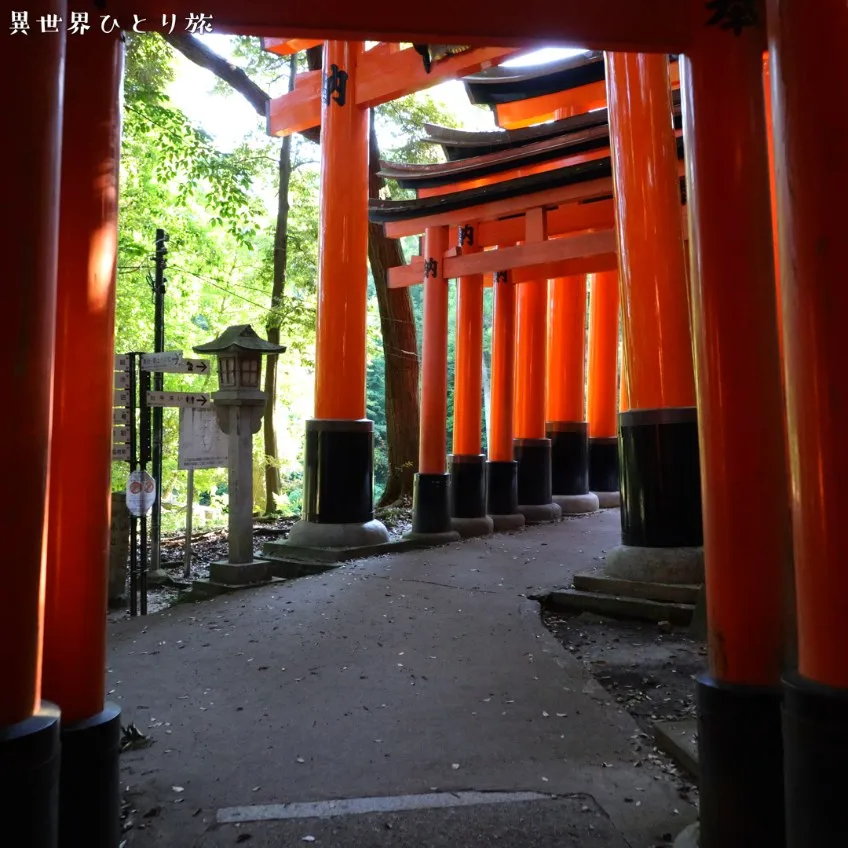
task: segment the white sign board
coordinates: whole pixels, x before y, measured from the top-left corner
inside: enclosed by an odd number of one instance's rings
[[[113,424],[125,424],[129,422],[129,411],[126,409],[113,409]]]
[[[183,373],[204,375],[209,373],[210,369],[210,364],[209,360],[192,358],[175,361],[145,363],[144,358],[142,358],[142,366],[145,371],[164,373]]]
[[[121,461],[130,461],[130,446],[125,444],[113,444],[112,451],[112,462]]]
[[[126,504],[130,513],[138,518],[144,516],[149,513],[156,499],[156,485],[154,479],[145,471],[133,471],[129,476],[126,488]]]
[[[114,388],[119,389],[125,389],[129,388],[129,375],[124,372],[115,372],[114,377]]]
[[[113,392],[113,406],[127,406],[130,401],[130,392],[117,390]]]
[[[126,371],[129,367],[129,356],[116,354],[114,357],[114,371]]]
[[[219,429],[214,409],[204,409],[182,408],[180,414],[178,468],[182,470],[226,467],[228,463],[228,437]]]
[[[166,351],[162,352],[143,354],[140,358],[140,366],[143,371],[159,370],[166,366],[175,364],[182,360],[182,351]]]
[[[176,392],[148,391],[146,394],[146,401],[148,406],[153,407],[177,407],[212,408],[211,397],[208,393],[186,392]]]

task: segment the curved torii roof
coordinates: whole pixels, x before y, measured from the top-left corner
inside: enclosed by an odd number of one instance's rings
[[[541,66],[523,67],[495,67],[464,77],[463,81],[470,101],[474,104],[491,106],[544,95],[580,87],[596,82],[603,82],[605,77],[603,53],[594,51],[561,59]]]

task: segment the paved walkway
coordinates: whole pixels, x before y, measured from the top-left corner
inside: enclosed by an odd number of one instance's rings
[[[154,740],[151,746],[122,754],[122,783],[137,812],[126,835],[127,848],[247,845],[364,848],[368,846],[481,846],[583,848],[651,848],[695,817],[664,776],[634,751],[639,729],[541,625],[537,606],[525,596],[568,584],[573,572],[589,568],[620,539],[618,511],[608,511],[518,533],[362,561],[323,575],[236,594],[111,626],[109,687],[125,717]],[[366,798],[344,805],[319,803]],[[481,797],[465,792],[506,793]]]

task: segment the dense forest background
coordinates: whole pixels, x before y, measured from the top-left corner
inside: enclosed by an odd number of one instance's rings
[[[276,364],[270,361],[271,417],[265,431],[255,438],[255,499],[258,512],[297,515],[301,509],[303,423],[312,413],[317,271],[319,159],[318,131],[281,140],[265,135],[263,102],[288,90],[295,69],[320,66],[320,52],[285,58],[262,52],[258,39],[232,38],[230,56],[223,57],[192,37],[166,39],[152,33],[128,35],[121,176],[116,352],[151,351],[153,344],[153,261],[155,229],[168,232],[165,347],[191,356],[193,346],[213,339],[228,325],[248,323],[261,334],[288,346]],[[375,489],[384,504],[408,498],[417,452],[417,386],[421,339],[422,287],[388,292],[384,268],[401,251],[407,256],[418,251],[417,238],[400,245],[371,227],[369,286],[367,412],[375,424]],[[233,95],[245,98],[257,112],[255,128],[233,150],[219,150],[213,137],[189,119],[169,95],[181,53],[216,76],[215,96],[221,98],[221,109]],[[373,110],[372,158],[423,163],[441,161],[441,148],[421,142],[424,122],[458,127],[457,117],[424,92]],[[187,475],[177,469],[178,410],[164,412],[165,433],[162,490],[165,528],[181,526]],[[227,504],[225,468],[195,472],[195,497],[209,508],[202,513],[211,522],[221,521]],[[216,378],[166,374],[166,390],[214,390]],[[382,184],[372,166],[372,195],[401,198],[405,193],[394,184]],[[491,324],[491,290],[486,291],[484,376],[488,373]],[[451,288],[449,386],[453,381],[453,332],[455,289]],[[126,463],[113,464],[113,488],[124,489],[127,471]],[[448,431],[452,431],[452,398],[449,392]]]

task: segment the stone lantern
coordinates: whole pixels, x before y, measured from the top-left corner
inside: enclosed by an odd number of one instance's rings
[[[229,456],[228,475],[229,499],[229,555],[227,561],[212,562],[210,569],[210,579],[214,582],[229,584],[246,584],[260,582],[267,577],[267,560],[255,560],[253,550],[253,506],[252,437],[260,428],[266,400],[266,394],[259,389],[261,373],[261,359],[262,355],[283,353],[287,348],[262,340],[248,324],[228,327],[216,340],[193,348],[194,352],[217,355],[219,390],[212,394],[218,425],[228,437]]]

